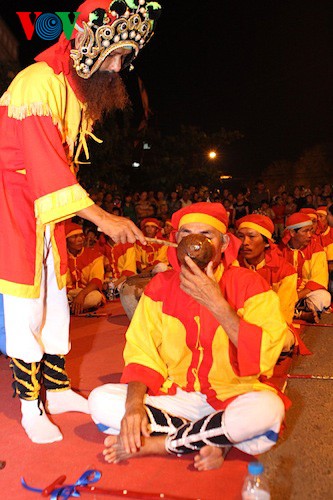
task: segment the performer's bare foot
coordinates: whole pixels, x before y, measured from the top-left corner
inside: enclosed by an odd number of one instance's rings
[[[300,319],[305,321],[309,323],[319,323],[319,317],[316,311],[312,311],[306,312],[307,311],[302,311]]]
[[[106,447],[103,451],[104,458],[106,462],[111,463],[118,463],[129,458],[134,457],[152,455],[167,455],[167,452],[165,448],[165,436],[156,436],[145,438],[140,449],[135,453],[127,453],[125,449],[120,436],[110,435],[105,439],[104,444]]]
[[[194,457],[194,466],[198,471],[218,469],[222,466],[225,458],[227,454],[230,450],[231,446],[226,447],[222,448],[218,448],[213,446],[206,445],[200,450],[199,454]]]

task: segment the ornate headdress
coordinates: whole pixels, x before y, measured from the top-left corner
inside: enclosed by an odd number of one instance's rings
[[[139,0],[92,0],[88,0],[79,7],[80,16],[75,27],[79,33],[75,33],[75,47],[69,53],[74,62],[74,67],[77,73],[81,78],[88,79],[93,73],[97,71],[106,57],[119,48],[131,48],[132,52],[125,61],[123,67],[129,66],[140,50],[150,39],[154,33],[155,23],[161,13],[161,7],[159,3],[153,1]]]

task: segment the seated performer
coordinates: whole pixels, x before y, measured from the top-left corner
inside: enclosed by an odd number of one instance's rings
[[[152,270],[158,264],[162,263],[168,266],[167,246],[159,243],[151,242],[146,245],[142,245],[139,241],[135,243],[137,269],[139,273]],[[141,230],[146,237],[152,238],[156,238],[157,233],[162,229],[160,221],[155,218],[145,218],[140,225]]]
[[[120,300],[128,318],[131,320],[138,303],[145,287],[156,273],[167,270],[169,264],[167,254],[167,246],[160,243],[150,242],[143,246],[139,241],[134,244],[135,250],[137,275],[130,277],[118,287],[120,296]],[[146,218],[141,223],[141,229],[144,235],[150,238],[155,238],[157,234],[161,229],[160,222],[155,218]]]
[[[298,281],[297,285],[298,301],[296,305],[295,318],[301,317],[302,311],[313,312],[314,316],[314,321],[318,322],[321,312],[329,309],[331,302],[331,296],[327,289],[328,283],[328,270],[325,252],[317,238],[313,238],[313,227],[312,220],[307,214],[296,212],[286,219],[286,227],[280,248],[285,259],[294,266],[298,274]]]
[[[247,453],[255,455],[269,450],[276,442],[285,411],[281,397],[273,386],[259,381],[261,375],[271,376],[285,340],[287,327],[280,310],[278,297],[260,276],[246,269],[231,265],[237,256],[240,243],[233,235],[227,235],[227,214],[221,203],[193,203],[172,215],[172,224],[177,232],[175,237],[178,244],[188,234],[201,234],[210,239],[214,252],[212,259],[203,272],[188,255],[181,267],[175,249],[171,246],[168,253],[173,268],[155,276],[145,289],[127,332],[124,354],[125,366],[120,384],[107,384],[93,390],[88,399],[93,419],[105,433],[112,434],[106,438],[104,454],[106,462],[117,463],[132,456],[157,454],[162,455],[173,454],[177,456],[195,452],[194,465],[199,471],[221,467],[226,449],[234,446]]]
[[[98,239],[98,231],[96,227],[89,224],[90,225],[86,225],[86,227],[82,226],[84,237],[84,246],[89,248],[93,248],[96,246]]]
[[[315,208],[311,208],[307,207],[306,208],[302,208],[298,211],[301,213],[307,214],[310,218],[312,222],[312,228],[313,234],[312,238],[316,239],[316,237],[320,234],[320,230],[318,226],[318,214]]]
[[[103,256],[96,248],[84,247],[85,238],[81,226],[72,222],[66,222],[65,228],[68,256],[68,265],[66,278],[67,294],[72,313],[79,314],[86,310],[98,308],[105,300],[101,292],[104,279],[104,269]]]
[[[161,239],[168,240],[170,239],[170,235],[173,229],[172,226],[171,221],[172,220],[168,219],[164,222],[164,226],[156,233],[156,238]]]
[[[241,266],[251,269],[261,275],[278,295],[280,300],[281,311],[288,325],[291,325],[294,315],[295,305],[298,300],[297,289],[297,274],[292,265],[283,258],[277,246],[273,242],[272,237],[274,230],[274,224],[270,218],[264,215],[250,214],[238,220],[237,225],[237,236],[242,242],[238,259]],[[292,349],[295,343],[294,332],[290,327],[282,353],[288,353]]]
[[[102,234],[99,239],[99,247],[101,252],[104,256],[104,264],[105,278],[103,286],[106,289],[111,280],[113,283],[115,293],[118,293],[118,287],[130,276],[136,275],[136,256],[134,244],[130,243],[122,244],[124,243],[116,243],[106,235]]]

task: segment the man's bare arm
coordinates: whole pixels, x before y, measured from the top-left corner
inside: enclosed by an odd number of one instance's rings
[[[140,382],[129,382],[125,407],[125,413],[121,423],[120,435],[127,453],[135,453],[141,448],[141,435],[149,437],[148,419],[144,404],[144,397],[147,391],[147,386]]]
[[[125,242],[134,243],[138,239],[142,244],[146,244],[144,236],[140,229],[129,219],[111,214],[110,214],[95,204],[77,212],[77,215],[92,222],[103,232],[112,238],[116,242],[127,243]]]

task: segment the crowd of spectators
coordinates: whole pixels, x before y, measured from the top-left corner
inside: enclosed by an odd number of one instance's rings
[[[270,192],[262,180],[258,180],[253,189],[245,188],[239,189],[233,192],[227,188],[211,190],[205,186],[184,186],[178,183],[172,192],[158,191],[137,191],[122,193],[116,185],[101,184],[88,190],[94,202],[109,212],[118,215],[122,215],[129,218],[139,226],[146,217],[155,217],[160,221],[162,226],[169,220],[174,212],[181,208],[189,205],[194,202],[218,202],[222,203],[229,215],[229,227],[232,232],[237,220],[246,215],[253,213],[261,214],[270,217],[274,224],[274,238],[278,243],[281,239],[287,217],[303,208],[312,208],[316,209],[321,206],[331,206],[333,198],[333,191],[332,184],[317,185],[313,187],[299,185],[287,188],[286,185],[280,185],[275,192]]]

